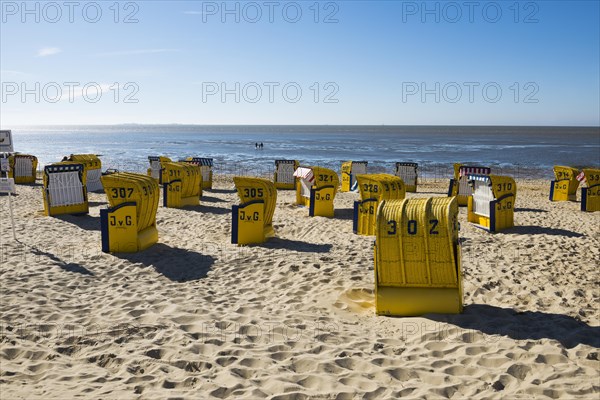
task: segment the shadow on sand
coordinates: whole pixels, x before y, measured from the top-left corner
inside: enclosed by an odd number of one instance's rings
[[[217,198],[218,197],[207,196],[203,194],[200,200],[201,204],[202,202],[215,203],[220,203],[225,202],[227,201]]]
[[[46,257],[53,261],[56,265],[65,271],[73,273],[78,273],[84,275],[88,275],[92,276],[95,274],[79,264],[73,263],[68,263],[56,255],[45,251],[33,246],[17,241],[22,245],[30,248],[33,255]],[[71,250],[70,248],[67,248],[67,252]]]
[[[101,231],[100,216],[92,216],[85,214],[87,215],[59,215],[54,217],[60,220],[77,226],[82,229],[90,231]]]
[[[231,208],[225,208],[212,206],[208,205],[200,204],[200,205],[185,207],[185,210],[188,210],[203,213],[207,213],[219,215],[231,214],[232,211]]]
[[[354,209],[352,208],[347,208],[343,209],[335,209],[334,213],[334,217],[337,219],[346,220],[353,220],[354,216]]]
[[[108,205],[108,202],[106,201],[88,201],[88,205],[91,207],[99,206]]]
[[[219,193],[226,194],[228,193],[232,194],[237,192],[237,190],[235,189],[207,189],[206,192],[211,193]]]
[[[481,331],[486,334],[506,336],[516,340],[528,340],[551,339],[559,341],[565,348],[572,348],[580,344],[596,347],[600,347],[600,327],[593,327],[572,317],[565,315],[531,311],[519,312],[512,309],[480,304],[465,305],[463,314],[453,315],[430,314],[423,316],[431,320],[452,324],[464,329]]]
[[[554,236],[577,237],[583,237],[586,235],[568,230],[554,228],[535,226],[515,226],[497,233],[504,234],[534,235],[546,234]]]
[[[176,282],[187,282],[205,278],[215,262],[215,258],[211,256],[202,254],[196,252],[169,246],[161,243],[157,243],[151,247],[141,252],[128,254],[124,253],[114,254],[117,258],[125,259],[131,262],[154,268],[157,272],[169,279]]]
[[[327,253],[331,250],[332,246],[331,244],[315,244],[301,241],[285,239],[276,237],[274,237],[259,246],[270,249],[283,249],[292,250],[300,252]]]
[[[514,211],[517,212],[524,212],[541,213],[545,213],[549,212],[547,210],[531,208],[515,208]]]

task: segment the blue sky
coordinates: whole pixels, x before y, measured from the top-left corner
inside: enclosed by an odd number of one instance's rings
[[[28,2],[25,10],[21,1],[2,1],[0,37],[1,125],[50,124],[177,123],[202,124],[260,124],[557,125],[600,125],[600,9],[598,1],[472,2],[337,1],[257,2],[146,1],[126,2],[75,2],[71,9],[62,2]]]

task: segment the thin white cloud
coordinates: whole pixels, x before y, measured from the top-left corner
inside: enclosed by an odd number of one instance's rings
[[[40,57],[45,57],[55,55],[61,52],[61,49],[56,47],[45,47],[39,50],[38,51],[37,56]]]
[[[94,55],[100,57],[123,56],[134,55],[153,54],[173,52],[177,52],[181,50],[177,49],[137,49],[135,50],[129,50],[110,52],[102,53],[98,53]]]
[[[91,98],[95,98],[98,96],[108,96],[108,94],[112,95],[111,91],[111,87],[115,90],[114,84],[104,83],[97,83],[92,86],[90,85],[85,95]],[[76,99],[84,96],[84,91],[82,86],[75,86],[72,91],[67,90],[63,90],[62,96],[60,98],[60,102],[69,102]]]
[[[33,76],[30,74],[22,71],[12,70],[0,70],[0,77],[6,78],[9,77],[28,77]]]
[[[183,13],[187,15],[203,15],[203,12],[199,11],[184,11]]]

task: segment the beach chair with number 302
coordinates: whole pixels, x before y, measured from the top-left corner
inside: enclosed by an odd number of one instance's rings
[[[377,211],[375,257],[375,286],[376,314],[381,315],[404,316],[414,316],[430,313],[461,313],[463,306],[463,300],[460,251],[458,235],[458,205],[455,197],[394,200],[383,200]]]

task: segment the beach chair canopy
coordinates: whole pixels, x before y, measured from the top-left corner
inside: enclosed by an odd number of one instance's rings
[[[377,212],[375,260],[375,283],[376,313],[382,315],[413,316],[428,313],[458,313],[462,311],[462,279],[458,233],[458,206],[456,197],[394,200],[382,200]]]

